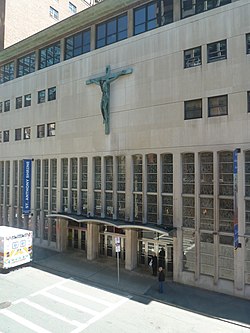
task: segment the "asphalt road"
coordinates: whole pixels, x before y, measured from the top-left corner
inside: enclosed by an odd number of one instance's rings
[[[50,273],[34,267],[25,267],[11,271],[7,274],[0,274],[0,333],[30,333],[34,332],[41,333],[107,333],[149,333],[153,332],[176,333],[246,333],[250,332],[248,328],[198,314],[154,300],[149,297],[112,289],[103,289],[98,285],[88,283]]]

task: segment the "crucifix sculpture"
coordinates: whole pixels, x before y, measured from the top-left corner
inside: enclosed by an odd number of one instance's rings
[[[101,89],[102,95],[100,107],[101,107],[101,112],[103,117],[103,121],[105,125],[105,134],[109,134],[110,132],[110,83],[115,80],[122,75],[131,74],[134,70],[130,68],[113,73],[111,73],[111,69],[109,64],[107,67],[106,65],[106,74],[102,76],[90,79],[86,81],[87,86],[88,85],[93,83],[99,85]]]

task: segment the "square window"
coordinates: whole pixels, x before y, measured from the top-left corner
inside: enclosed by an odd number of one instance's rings
[[[24,107],[27,107],[31,105],[31,94],[28,94],[24,96]]]
[[[207,45],[207,61],[208,63],[221,60],[227,59],[227,42],[226,40],[222,40],[222,41],[211,43]]]
[[[17,141],[21,140],[21,137],[22,129],[20,128],[16,129],[15,130],[15,141]]]
[[[30,139],[31,135],[31,128],[29,127],[25,127],[24,129],[24,133],[23,136],[24,134],[23,138],[26,139]]]
[[[22,108],[22,96],[18,97],[16,99],[16,109],[18,109]]]
[[[227,115],[228,113],[228,96],[226,95],[222,95],[224,96],[220,96],[212,97],[208,98],[208,117],[212,117],[216,116]]]
[[[48,89],[48,101],[51,101],[56,99],[56,87],[52,87]]]
[[[0,113],[4,112],[3,111],[3,102],[0,102]]]
[[[49,12],[50,16],[57,20],[59,19],[59,12],[57,10],[50,6],[50,8]]]
[[[5,102],[4,100],[4,112],[6,112],[10,111],[10,100],[6,100]]]
[[[248,112],[250,112],[250,91],[248,91],[247,94],[247,98],[248,108]]]
[[[77,12],[77,8],[73,3],[69,2],[69,10],[73,13],[75,14]]]
[[[9,130],[5,130],[4,132],[3,130],[3,142],[9,142]]]
[[[46,94],[45,90],[40,90],[42,91],[38,91],[38,104],[44,103],[45,101]]]
[[[186,50],[184,52],[184,68],[188,68],[198,66],[202,64],[201,51],[201,47],[197,47],[192,49]]]
[[[55,136],[55,123],[49,123],[51,124],[47,124],[47,135],[48,137],[53,136]]]
[[[37,138],[41,138],[45,137],[45,126],[43,123],[42,125],[38,125],[37,128]]]
[[[202,99],[198,99],[194,100],[186,101],[184,103],[184,110],[185,113],[184,118],[185,120],[192,119],[202,118]]]
[[[246,35],[246,53],[249,54],[250,54],[250,33]]]

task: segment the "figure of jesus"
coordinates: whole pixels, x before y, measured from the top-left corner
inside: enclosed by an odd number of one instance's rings
[[[102,95],[100,106],[104,124],[105,124],[105,134],[109,134],[110,132],[110,125],[109,127],[110,121],[110,83],[115,80],[122,75],[131,74],[133,70],[131,68],[123,70],[120,71],[115,73],[111,73],[111,69],[110,66],[106,66],[106,74],[103,76],[87,80],[86,83],[88,85],[93,83],[99,85],[101,89]]]

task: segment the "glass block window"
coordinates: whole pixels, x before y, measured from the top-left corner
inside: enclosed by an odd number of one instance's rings
[[[101,188],[101,157],[94,157],[94,189],[96,190],[100,190]]]
[[[143,212],[142,195],[140,194],[134,194],[133,197],[133,210],[134,214],[133,218],[135,222],[142,222],[143,218]]]
[[[18,59],[17,62],[17,77],[20,77],[26,75],[30,73],[35,72],[35,61],[36,59],[35,52],[34,52]]]
[[[183,226],[189,228],[195,228],[195,201],[194,197],[183,197],[182,204],[183,202],[183,213],[182,211],[183,219]]]
[[[62,187],[65,189],[69,188],[68,187],[68,159],[64,158],[62,160]]]
[[[82,190],[86,190],[87,189],[88,177],[88,161],[87,157],[84,157],[80,159],[80,164],[81,180],[80,187]]]
[[[148,223],[152,223],[157,224],[157,195],[149,195],[148,193],[147,198],[147,221]]]
[[[200,197],[200,229],[203,230],[214,230],[214,201],[213,197]]]
[[[217,61],[227,59],[227,42],[226,40],[222,40],[222,41],[211,43],[207,45],[207,61],[208,63]]]
[[[22,139],[22,129],[20,128],[16,129],[15,130],[15,141],[18,141]]]
[[[65,57],[64,55],[65,60],[70,59],[72,58],[88,52],[90,51],[90,29],[78,33],[65,39]]]
[[[224,96],[220,96],[212,97],[208,98],[208,117],[210,117],[226,115],[228,114],[228,96],[226,95],[222,95]]]
[[[142,192],[142,155],[134,155],[133,158],[133,191],[136,192]]]
[[[125,165],[126,160],[125,156],[118,156],[117,159],[117,171],[118,177],[117,182],[118,182],[117,186],[117,190],[120,191],[125,191],[126,185],[126,163]]]
[[[32,106],[31,105],[31,94],[28,94],[24,96],[24,107]]]
[[[71,212],[73,213],[77,213],[78,209],[78,197],[77,190],[73,189],[71,191]]]
[[[68,190],[63,190],[62,193],[62,206],[63,212],[68,212]]]
[[[233,152],[227,151],[223,152],[220,152],[219,155],[219,195],[222,196],[233,196]]]
[[[200,238],[200,273],[205,275],[214,276],[215,274],[215,264],[214,255],[215,251],[214,244],[214,239],[212,234],[205,233],[201,233]]]
[[[234,229],[233,221],[234,217],[234,204],[233,199],[219,199],[219,229],[220,231],[233,233]]]
[[[234,254],[233,237],[231,236],[225,236],[221,235],[220,237],[219,235],[219,278],[230,280],[234,280]]]
[[[182,174],[183,178],[182,185],[182,190],[183,194],[194,194],[195,192],[195,173],[194,154],[192,153],[187,153],[182,155]]]
[[[110,157],[105,157],[105,190],[113,190],[113,157],[109,156]]]
[[[57,187],[57,160],[55,159],[51,159],[50,164],[51,162],[51,187],[56,189]]]
[[[52,87],[48,89],[48,101],[56,100],[56,87]]]
[[[88,204],[87,195],[87,191],[81,191],[81,212],[83,215],[87,215],[88,211],[88,209],[87,202]]]
[[[16,109],[18,109],[22,108],[22,96],[18,97],[16,97]]]
[[[173,196],[165,195],[163,195],[162,198],[162,224],[165,226],[169,227],[173,227]]]
[[[44,103],[46,99],[46,91],[44,90],[40,90],[42,91],[38,91],[38,104]]]
[[[184,51],[184,68],[187,68],[199,66],[202,64],[202,57],[201,50],[201,46],[191,49],[189,49]]]
[[[37,128],[37,138],[44,138],[45,136],[45,124],[40,124],[42,125],[38,125]]]
[[[196,252],[195,237],[195,233],[191,230],[183,230],[182,246],[183,252],[183,261],[182,259],[183,265],[183,271],[186,271],[195,272],[196,264]]]
[[[194,100],[186,101],[184,103],[184,118],[185,120],[192,119],[202,118],[202,99],[198,99]]]
[[[0,68],[0,84],[7,82],[14,79],[14,62],[10,62],[10,63],[3,65]]]
[[[112,19],[112,20],[97,25],[96,30],[96,48],[99,48],[119,41],[127,38],[127,14],[120,16]]]
[[[149,154],[146,156],[147,162],[147,192],[153,193],[157,193],[157,155],[155,154]]]
[[[205,152],[200,154],[200,194],[205,195],[213,195],[213,183],[214,179],[213,172],[213,153],[211,152]]]
[[[70,163],[71,161],[71,188],[76,189],[77,189],[78,181],[78,163],[77,158],[71,158]]]
[[[245,224],[246,222],[245,228],[245,232],[246,234],[250,234],[250,151],[246,151],[245,154]]]
[[[51,229],[51,240],[52,242],[56,242],[56,219],[50,219]]]
[[[39,50],[39,69],[42,69],[51,66],[60,62],[60,52],[61,54],[60,47],[60,42],[55,43],[55,44],[48,46],[45,48]]]
[[[165,193],[173,193],[173,155],[171,154],[163,154],[162,157],[162,192]]]

